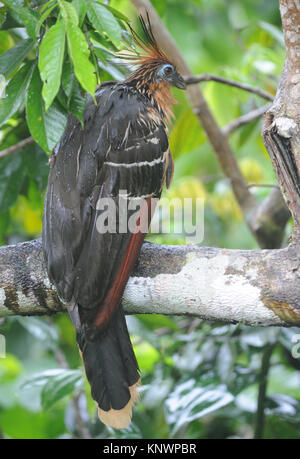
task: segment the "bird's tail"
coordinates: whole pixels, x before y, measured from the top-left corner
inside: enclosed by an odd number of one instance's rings
[[[77,340],[84,364],[87,378],[91,386],[91,392],[93,399],[98,403],[98,414],[101,421],[105,424],[116,429],[121,429],[127,427],[131,420],[133,403],[138,399],[137,387],[140,383],[140,377],[138,364],[134,354],[127,327],[124,313],[122,307],[120,306],[106,327],[90,337],[82,326],[77,332]]]

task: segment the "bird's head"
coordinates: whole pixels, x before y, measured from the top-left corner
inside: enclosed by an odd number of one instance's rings
[[[172,85],[180,89],[185,89],[186,85],[184,79],[177,70],[175,65],[169,60],[167,56],[162,50],[154,37],[148,13],[147,14],[147,24],[141,15],[139,18],[144,34],[145,39],[140,36],[129,26],[134,42],[142,52],[141,54],[129,55],[127,54],[123,56],[137,66],[137,68],[126,81],[130,83],[136,84],[137,88],[152,88],[152,90],[160,86],[163,87]]]

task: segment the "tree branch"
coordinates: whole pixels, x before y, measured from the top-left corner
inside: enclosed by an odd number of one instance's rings
[[[259,241],[261,238],[261,245],[264,244],[266,248],[280,247],[282,242],[282,229],[291,216],[290,212],[284,201],[281,191],[276,187],[274,187],[265,199],[257,208],[255,212],[252,216],[252,225]]]
[[[203,319],[236,323],[241,322],[250,325],[300,325],[300,286],[298,279],[300,272],[300,246],[292,245],[285,249],[254,251],[231,250],[193,246],[162,246],[145,242],[138,262],[125,290],[123,302],[126,313],[133,314],[144,313],[197,316]],[[57,295],[55,288],[50,283],[44,266],[40,240],[0,248],[0,316],[19,315],[32,315],[51,314],[66,310]]]
[[[16,144],[9,147],[1,151],[0,152],[0,158],[2,158],[24,147],[34,142],[34,141],[33,137],[29,137],[21,141]]]
[[[271,104],[267,104],[254,110],[233,120],[221,129],[224,135],[228,136],[235,130],[243,126],[244,125],[249,123],[260,117],[270,108]]]
[[[227,85],[232,86],[245,91],[253,93],[267,100],[271,101],[275,100],[274,99],[273,95],[257,87],[252,86],[244,83],[239,82],[235,80],[228,79],[223,77],[207,73],[204,73],[198,76],[190,76],[184,79],[187,85],[195,84],[208,81],[213,81]]]

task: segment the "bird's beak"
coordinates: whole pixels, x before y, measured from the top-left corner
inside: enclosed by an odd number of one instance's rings
[[[180,74],[176,72],[174,76],[173,75],[172,83],[174,86],[180,89],[186,89],[186,84],[183,78]]]

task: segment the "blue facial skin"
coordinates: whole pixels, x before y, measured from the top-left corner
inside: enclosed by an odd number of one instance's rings
[[[163,80],[170,81],[168,82],[172,83],[172,78],[175,70],[173,66],[170,64],[166,64],[162,66],[157,73],[156,78],[156,82],[159,82]],[[169,73],[168,71],[169,69]],[[165,73],[166,72],[168,73]]]
[[[186,89],[186,85],[183,78],[175,69],[172,64],[164,64],[158,71],[156,75],[156,82],[158,83],[162,81],[166,81],[172,85],[180,89]]]

